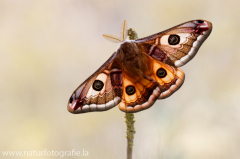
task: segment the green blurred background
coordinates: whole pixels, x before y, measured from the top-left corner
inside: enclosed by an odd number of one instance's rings
[[[133,153],[134,159],[240,159],[240,114],[239,100],[240,88],[239,84],[240,72],[240,46],[239,42],[240,14],[240,2],[231,0],[226,1],[212,0],[191,1],[187,0],[101,0],[20,0],[0,0],[0,109],[0,150],[42,151],[46,149],[50,151],[70,151],[74,149],[78,151],[87,150],[90,156],[81,158],[102,159],[122,159],[126,157],[126,132],[124,114],[116,107],[108,111],[73,115],[67,111],[67,102],[73,91],[88,77],[105,62],[119,45],[103,39],[102,34],[118,34],[123,20],[127,20],[128,26],[136,30],[140,38],[159,32],[184,22],[196,19],[204,19],[213,22],[213,31],[209,37],[202,46],[195,58],[182,68],[186,75],[185,83],[176,93],[169,98],[157,101],[150,109],[135,114],[136,121],[135,126],[136,130]],[[53,156],[49,157],[44,156],[39,158],[53,159],[58,158]],[[64,157],[74,159],[80,157]],[[15,158],[27,158],[25,157],[11,157]]]

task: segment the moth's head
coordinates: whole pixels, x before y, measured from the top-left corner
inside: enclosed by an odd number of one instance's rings
[[[130,52],[128,51],[132,52],[136,49],[136,45],[134,41],[135,40],[128,40],[121,42],[118,49],[117,50],[121,49],[122,50],[125,52]]]
[[[133,60],[133,58],[137,56],[139,52],[139,50],[135,43],[133,41],[129,40],[122,42],[117,50],[117,52],[121,60],[119,61],[129,61]]]

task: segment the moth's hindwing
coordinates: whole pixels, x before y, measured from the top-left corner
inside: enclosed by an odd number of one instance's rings
[[[123,91],[122,100],[119,104],[119,109],[125,112],[129,113],[133,113],[141,111],[150,107],[154,104],[156,100],[159,96],[161,92],[161,88],[160,88],[158,83],[152,79],[144,75],[138,75],[140,76],[137,81],[132,75],[132,77],[128,75],[123,72],[123,78],[122,76],[123,84]]]
[[[152,58],[149,58],[151,64],[152,72],[151,78],[158,82],[161,87],[162,92],[161,93],[158,99],[163,99],[168,97],[171,95],[181,87],[184,81],[185,76],[181,69],[180,68],[176,68],[167,64],[164,63],[156,60]]]

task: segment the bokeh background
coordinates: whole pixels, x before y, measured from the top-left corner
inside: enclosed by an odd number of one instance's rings
[[[119,45],[103,39],[102,34],[118,34],[123,20],[127,20],[128,26],[134,28],[141,38],[164,30],[186,21],[197,19],[204,19],[213,22],[213,31],[209,37],[202,46],[195,58],[182,68],[186,75],[185,83],[176,93],[169,98],[157,101],[150,109],[135,114],[136,121],[135,125],[136,131],[134,142],[133,158],[140,159],[214,159],[240,159],[240,103],[239,99],[240,89],[239,81],[240,75],[239,69],[240,63],[239,30],[240,26],[239,11],[240,2],[232,0],[225,1],[213,0],[192,1],[188,0],[101,0],[20,0],[0,0],[0,151],[16,150],[29,151],[44,151],[70,151],[74,149],[78,151],[87,150],[90,156],[81,158],[102,159],[121,159],[126,157],[126,129],[124,115],[117,107],[105,112],[97,112],[75,115],[68,112],[66,108],[68,100],[73,91],[88,77],[105,62]],[[60,158],[55,156],[43,156],[39,158]],[[10,157],[19,159],[27,157]],[[65,157],[74,159],[79,157]]]

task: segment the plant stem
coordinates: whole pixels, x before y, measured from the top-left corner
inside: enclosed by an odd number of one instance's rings
[[[133,143],[134,136],[135,132],[134,125],[135,120],[134,119],[134,114],[132,113],[126,113],[125,116],[126,120],[125,120],[127,127],[127,137],[126,135],[127,139],[127,159],[132,159],[132,149],[134,144]],[[138,38],[137,35],[136,31],[131,28],[129,28],[128,33],[129,38],[130,40],[134,40]]]
[[[133,141],[135,132],[134,125],[135,120],[134,119],[134,114],[132,113],[127,113],[125,114],[126,122],[125,120],[127,127],[127,137],[126,135],[127,139],[127,159],[132,159],[132,155]]]

